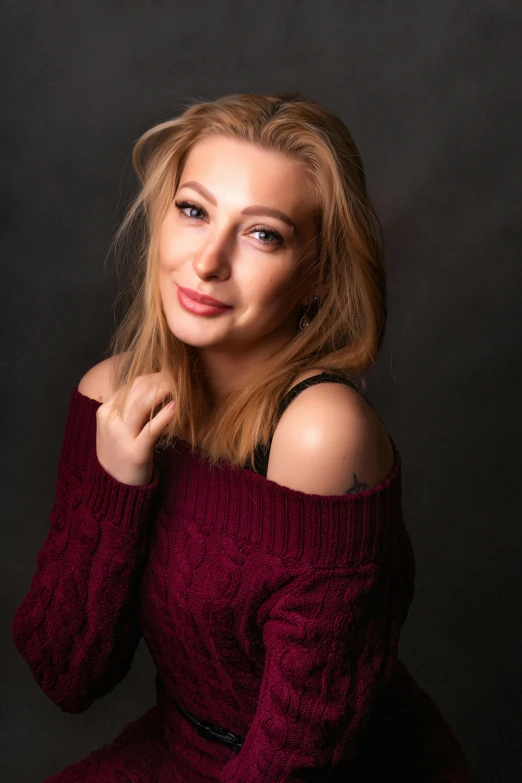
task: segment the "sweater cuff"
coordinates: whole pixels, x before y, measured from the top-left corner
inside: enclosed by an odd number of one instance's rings
[[[131,485],[120,482],[108,474],[95,456],[87,468],[80,490],[82,503],[90,508],[94,514],[105,522],[118,528],[122,534],[137,535],[145,525],[159,482],[159,474],[156,466],[154,466],[152,480],[148,485]]]
[[[147,516],[159,482],[159,474],[155,464],[152,480],[149,484],[140,486],[124,484],[107,473],[98,460],[96,452],[96,412],[102,403],[80,393],[76,385],[71,391],[70,400],[60,458],[61,465],[72,471],[78,478],[75,494],[78,502],[83,502],[98,516],[108,521],[123,533],[134,535],[142,527]]]

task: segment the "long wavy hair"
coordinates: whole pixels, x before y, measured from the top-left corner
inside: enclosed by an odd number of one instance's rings
[[[384,336],[387,313],[383,235],[381,225],[368,195],[362,159],[350,133],[340,118],[298,93],[290,95],[232,94],[210,101],[191,102],[179,116],[149,128],[135,143],[131,159],[141,185],[110,245],[118,254],[129,239],[130,252],[121,254],[129,263],[128,287],[119,297],[127,297],[124,316],[111,338],[106,354],[120,359],[111,363],[117,406],[121,414],[133,381],[140,375],[161,371],[171,382],[171,395],[151,411],[150,419],[172,398],[176,403],[176,414],[157,441],[156,448],[169,448],[179,437],[213,464],[225,460],[234,466],[252,465],[257,444],[267,445],[276,427],[281,398],[300,374],[315,368],[341,374],[363,391],[367,388],[363,373],[375,361]],[[197,351],[173,335],[165,318],[159,290],[158,231],[177,188],[187,154],[196,141],[213,133],[248,141],[259,148],[278,151],[305,164],[319,206],[317,243],[312,268],[324,293],[318,311],[303,331],[296,326],[295,333],[263,366],[258,375],[213,406],[208,401]]]

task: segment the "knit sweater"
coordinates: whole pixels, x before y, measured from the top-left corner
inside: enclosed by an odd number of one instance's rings
[[[339,496],[313,495],[287,488],[251,471],[222,462],[214,467],[180,438],[170,450],[155,450],[153,479],[146,487],[121,484],[103,469],[96,456],[96,412],[100,404],[72,388],[49,527],[30,586],[12,621],[13,640],[41,689],[60,709],[77,714],[113,690],[128,672],[142,635],[156,666],[155,705],[121,731],[113,741],[48,779],[48,783],[83,781],[153,781],[157,783],[297,783],[301,781],[472,781],[469,769],[454,734],[431,698],[415,682],[398,656],[399,637],[414,594],[415,560],[401,508],[401,459],[392,439],[395,461],[390,475],[375,488]],[[200,735],[174,703],[206,721],[245,737],[240,752]]]

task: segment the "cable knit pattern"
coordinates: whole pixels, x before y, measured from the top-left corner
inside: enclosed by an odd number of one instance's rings
[[[73,388],[59,462],[55,502],[30,588],[13,618],[13,640],[45,694],[64,710],[79,713],[112,690],[128,671],[142,634],[156,665],[156,705],[123,729],[113,741],[48,779],[48,783],[83,781],[179,783],[297,783],[303,781],[422,781],[426,783],[469,783],[473,779],[457,741],[433,700],[418,686],[398,657],[399,636],[414,594],[415,557],[402,515],[400,456],[393,441],[395,460],[391,474],[377,488],[341,496],[312,495],[285,488],[255,473],[223,463],[213,467],[180,439],[170,451],[156,451],[154,476],[149,486],[136,487],[118,483],[100,466],[95,451],[96,411],[100,404]],[[173,700],[198,718],[246,737],[239,753],[202,735],[175,707]]]

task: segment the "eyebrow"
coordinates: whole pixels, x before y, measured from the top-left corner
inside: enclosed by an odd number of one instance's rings
[[[274,217],[284,222],[297,234],[299,233],[295,224],[288,215],[280,210],[271,207],[259,205],[252,205],[242,210],[240,214],[251,215],[265,215]],[[217,201],[213,195],[200,183],[196,181],[190,181],[184,183],[178,188],[179,190],[185,187],[190,187],[197,191],[207,199],[211,203],[217,207]]]

